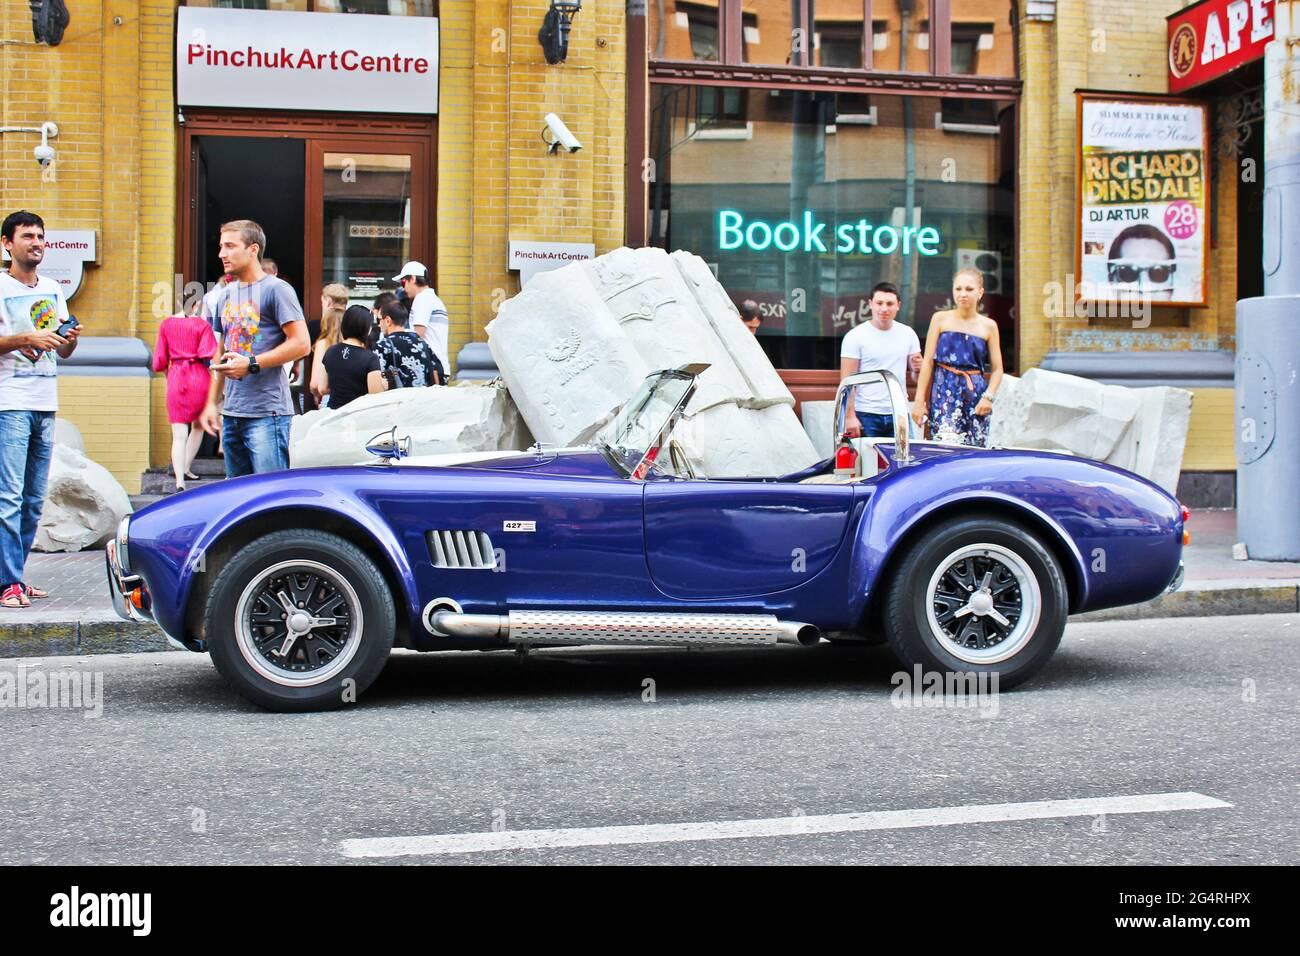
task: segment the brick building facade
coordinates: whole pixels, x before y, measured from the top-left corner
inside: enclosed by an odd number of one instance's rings
[[[7,133],[0,141],[0,201],[6,210],[28,207],[44,216],[48,229],[92,229],[97,235],[97,262],[89,265],[70,310],[84,322],[86,336],[137,340],[152,349],[159,324],[185,297],[185,286],[213,268],[216,234],[189,239],[199,188],[189,170],[187,148],[210,134],[235,134],[230,143],[248,142],[242,135],[327,142],[337,134],[382,152],[389,125],[395,137],[422,136],[431,141],[424,181],[413,187],[428,202],[426,246],[401,250],[433,267],[435,287],[449,308],[451,354],[478,338],[500,302],[519,290],[518,274],[507,270],[507,242],[513,239],[593,243],[599,254],[623,244],[625,37],[623,0],[588,0],[572,26],[566,62],[547,65],[537,37],[550,0],[417,0],[396,4],[349,4],[369,12],[439,17],[440,90],[436,112],[402,118],[337,113],[324,95],[318,109],[293,116],[274,115],[275,89],[269,86],[260,109],[191,109],[178,103],[174,89],[177,0],[67,0],[71,22],[59,46],[37,44],[26,0],[0,0],[0,73],[4,86],[1,125],[25,127],[57,122],[56,161],[44,172],[31,158],[36,136]],[[164,401],[164,377],[145,374],[142,349],[98,362],[88,340],[60,377],[61,413],[80,427],[90,456],[108,467],[130,492],[138,491],[143,470],[167,463],[170,439]],[[189,6],[261,8],[307,16],[341,10],[338,0],[269,0],[263,3],[192,1]],[[559,114],[584,146],[578,153],[548,153],[540,135],[548,112]],[[268,255],[301,258],[311,239],[268,232]],[[294,281],[309,316],[319,316],[319,289],[303,287],[306,276],[328,274],[309,262]],[[271,172],[250,163],[251,178]],[[242,214],[261,220],[258,208]]]
[[[806,209],[870,206],[905,225],[908,203],[950,239],[940,258],[888,265],[920,312],[936,307],[958,255],[992,254],[1010,367],[1021,370],[1044,363],[1068,370],[1073,357],[1123,351],[1150,357],[1154,378],[1193,387],[1196,397],[1184,470],[1231,475],[1232,381],[1195,382],[1181,375],[1178,355],[1231,356],[1236,300],[1250,289],[1238,272],[1255,247],[1237,244],[1254,226],[1237,220],[1260,187],[1237,172],[1250,155],[1250,117],[1223,132],[1224,105],[1254,82],[1249,72],[1196,93],[1216,105],[1207,307],[1154,309],[1149,328],[1134,328],[1128,320],[1051,313],[1051,288],[1068,282],[1075,269],[1077,136],[1075,90],[1162,94],[1167,90],[1166,16],[1188,4],[1173,0],[757,0],[636,5],[622,0],[587,0],[573,22],[566,62],[547,65],[537,37],[550,0],[408,0],[350,4],[365,11],[439,17],[439,103],[424,115],[338,112],[327,98],[311,110],[277,112],[273,86],[261,102],[223,109],[178,104],[175,89],[178,0],[67,0],[72,22],[58,47],[36,44],[26,0],[0,0],[0,78],[4,127],[58,123],[57,161],[44,172],[32,160],[33,135],[9,133],[0,138],[0,196],[6,209],[34,208],[52,229],[94,229],[98,248],[72,307],[91,335],[152,345],[158,326],[186,285],[213,270],[214,224],[203,219],[195,160],[204,145],[306,142],[306,206],[320,199],[320,163],[407,142],[415,212],[402,252],[429,263],[451,315],[451,354],[483,335],[497,305],[520,287],[506,264],[511,239],[591,243],[599,254],[628,241],[690,246],[689,230],[712,165],[733,168],[737,199],[762,204],[761,186],[806,178]],[[164,465],[169,443],[162,378],[142,372],[142,350],[100,364],[86,348],[82,367],[60,375],[63,414],[81,427],[89,452],[134,492],[145,467]],[[806,280],[823,282],[820,328],[800,330],[806,343],[778,353],[795,381],[802,372],[830,374],[831,340],[870,273],[861,260],[830,272],[824,259],[772,279],[759,256],[736,271],[738,288]],[[270,236],[268,254],[298,256],[297,283],[309,316],[317,311],[317,283],[333,276],[309,207],[298,244],[291,229]],[[286,11],[309,17],[342,9],[339,0],[191,0],[190,7],[228,6]],[[547,112],[560,114],[584,148],[549,153],[541,137]],[[629,6],[647,13],[644,58],[629,50]],[[804,175],[790,157],[812,143],[816,175]],[[793,128],[821,128],[815,144]]]

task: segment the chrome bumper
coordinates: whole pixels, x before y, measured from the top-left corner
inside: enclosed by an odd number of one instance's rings
[[[150,602],[148,592],[141,576],[125,574],[117,558],[116,541],[110,540],[106,547],[106,568],[111,599],[115,611],[122,619],[137,623],[153,623],[153,619],[148,613]],[[130,596],[136,589],[140,590],[143,607],[136,607]]]
[[[1172,580],[1165,591],[1170,592],[1174,592],[1180,587],[1184,580],[1185,574],[1185,567],[1184,562],[1180,560],[1177,570]]]

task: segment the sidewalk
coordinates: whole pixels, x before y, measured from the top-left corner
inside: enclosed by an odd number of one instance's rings
[[[157,627],[120,620],[109,602],[103,550],[70,554],[32,554],[27,566],[28,580],[49,590],[52,596],[24,610],[0,610],[0,658],[164,650],[171,648]],[[1186,578],[1180,590],[1145,604],[1090,613],[1072,618],[1078,621],[1300,612],[1300,563],[1232,560],[1231,551],[1236,539],[1235,511],[1194,511],[1188,525],[1193,540],[1185,550]]]

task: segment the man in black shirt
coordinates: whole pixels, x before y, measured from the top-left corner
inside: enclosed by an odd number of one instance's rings
[[[400,302],[391,302],[381,309],[380,324],[383,335],[376,348],[384,375],[390,388],[405,387],[418,387],[440,384],[444,381],[444,373],[440,362],[423,338],[407,328],[408,311]]]

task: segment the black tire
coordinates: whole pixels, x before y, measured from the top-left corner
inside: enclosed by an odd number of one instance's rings
[[[1035,533],[1015,523],[990,515],[948,520],[931,529],[909,547],[891,576],[884,599],[884,621],[891,649],[909,670],[919,664],[925,672],[997,673],[999,689],[1008,689],[1029,679],[1047,663],[1059,644],[1068,614],[1068,589],[1058,561]]]
[[[210,589],[203,613],[207,644],[216,668],[237,693],[262,707],[276,711],[312,711],[333,709],[356,701],[380,673],[391,650],[396,626],[395,602],[383,575],[366,554],[343,538],[316,530],[288,530],[270,534],[246,545],[221,567]],[[282,595],[303,614],[294,622],[311,630],[296,632],[291,642],[287,611],[270,604],[272,594]],[[283,658],[278,653],[287,641],[289,649]]]

